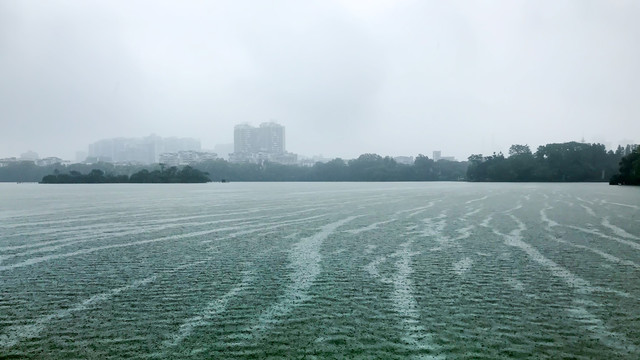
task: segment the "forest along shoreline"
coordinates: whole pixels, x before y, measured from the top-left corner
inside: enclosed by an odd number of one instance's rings
[[[219,159],[194,163],[180,168],[174,166],[167,168],[164,163],[144,166],[132,164],[120,165],[103,162],[88,164],[55,165],[40,167],[31,162],[16,162],[0,168],[0,181],[55,183],[197,183],[214,181],[434,181],[509,182],[607,182],[611,184],[640,185],[640,149],[621,148],[607,151],[604,145],[569,142],[540,146],[534,154],[527,145],[512,145],[507,156],[501,153],[485,156],[478,154],[471,155],[467,161],[435,160],[419,154],[411,165],[399,163],[389,156],[383,157],[377,154],[364,154],[353,160],[337,158],[327,162],[318,162],[311,166],[289,165],[265,161],[257,163],[234,163]]]

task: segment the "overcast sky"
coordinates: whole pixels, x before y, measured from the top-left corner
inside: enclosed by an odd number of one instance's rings
[[[283,1],[116,1],[0,0],[0,157],[17,156],[26,151],[74,160],[76,151],[101,138],[156,135],[199,138],[205,148],[233,141],[233,126],[244,121],[257,125],[273,119],[286,127],[287,150],[300,154],[350,158],[369,151],[385,155],[429,155],[436,149],[463,160],[473,153],[507,152],[511,144],[529,144],[533,148],[545,143],[586,140],[612,146],[640,139],[640,1],[558,1],[305,0]]]

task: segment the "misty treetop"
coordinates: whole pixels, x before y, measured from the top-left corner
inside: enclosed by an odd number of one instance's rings
[[[377,154],[368,153],[360,155],[357,159],[347,160],[337,158],[325,163],[319,162],[310,167],[265,162],[261,164],[243,163],[232,163],[219,159],[198,164],[198,168],[208,172],[214,181],[228,180],[237,181],[453,181],[464,180],[467,164],[463,162],[440,160],[436,162],[422,155],[418,156],[412,166],[398,163],[391,157],[383,157]]]
[[[636,147],[636,149],[631,152],[627,155],[623,157],[620,161],[619,173],[614,175],[610,180],[610,185],[640,185],[640,147]]]
[[[605,146],[601,144],[590,144],[573,142],[550,144],[539,146],[536,152],[532,153],[528,145],[512,145],[509,150],[509,156],[505,157],[502,153],[484,157],[480,153],[469,157],[469,165],[466,178],[470,181],[536,182],[570,182],[605,181],[617,171],[617,165],[622,155],[621,147],[615,152],[606,150]]]
[[[105,174],[105,172],[99,169],[94,169],[87,174],[82,174],[77,171],[72,171],[67,174],[58,172],[54,174],[43,177],[41,183],[50,184],[90,183],[205,183],[211,181],[205,172],[193,168],[188,165],[183,168],[171,167],[167,169],[163,167],[159,170],[150,171],[146,169],[141,170],[129,176],[125,175]]]

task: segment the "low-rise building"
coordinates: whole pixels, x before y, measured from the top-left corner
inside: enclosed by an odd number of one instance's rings
[[[159,159],[159,163],[162,163],[168,166],[176,166],[187,165],[201,162],[209,160],[213,160],[217,159],[217,154],[212,152],[184,151],[177,151],[179,152],[166,153],[160,154]]]

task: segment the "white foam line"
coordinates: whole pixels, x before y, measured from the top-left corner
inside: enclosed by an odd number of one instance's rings
[[[522,203],[518,202],[516,206],[503,212],[505,214],[507,214],[519,209],[521,209],[523,207]]]
[[[610,331],[604,322],[595,315],[590,312],[583,306],[575,306],[577,307],[567,309],[571,316],[577,321],[582,324],[584,328],[591,332],[593,337],[609,348],[628,353],[635,353],[638,351],[638,347],[630,343],[624,335]]]
[[[583,198],[577,197],[576,198],[576,199],[582,202],[583,202],[593,205],[594,203],[594,202],[582,199]]]
[[[575,275],[568,270],[542,255],[539,251],[529,244],[523,241],[521,233],[526,230],[525,224],[516,217],[512,215],[509,216],[517,223],[518,227],[508,234],[501,233],[494,229],[494,233],[504,238],[504,241],[506,245],[518,248],[526,253],[532,260],[545,267],[555,276],[559,278],[572,288],[581,293],[591,293],[596,291],[610,293],[625,297],[631,297],[628,293],[615,290],[592,286],[589,282]]]
[[[423,211],[434,206],[435,202],[436,201],[431,201],[425,206],[418,207],[409,209],[399,210],[401,211],[397,211],[393,214],[396,216],[406,213],[411,213],[421,211]]]
[[[490,215],[482,221],[479,225],[485,227],[490,228],[490,222],[492,221],[493,217],[494,216]]]
[[[177,240],[201,236],[223,231],[235,230],[245,228],[245,226],[234,226],[232,227],[220,228],[208,230],[175,235],[145,240],[136,241],[132,242],[107,245],[79,250],[73,252],[58,254],[54,254],[30,259],[17,263],[4,266],[0,266],[0,272],[14,269],[32,265],[47,261],[83,255],[103,250],[141,245],[170,240]]]
[[[238,224],[251,224],[256,219],[266,217],[266,215],[248,220],[242,219],[226,219],[203,222],[181,223],[176,223],[166,224],[154,227],[139,227],[139,224],[131,224],[126,227],[115,229],[110,229],[92,237],[88,237],[81,235],[68,238],[48,241],[44,241],[21,245],[0,248],[0,250],[5,251],[46,246],[56,244],[64,243],[64,245],[56,245],[55,247],[45,248],[41,251],[51,251],[63,247],[85,242],[96,241],[106,239],[112,239],[132,235],[161,231],[172,228],[188,226],[204,226],[230,222],[238,222]],[[28,253],[34,253],[41,252],[39,249]],[[118,232],[114,231],[125,230]],[[133,230],[126,230],[133,228]]]
[[[411,265],[413,255],[419,254],[410,251],[412,240],[400,245],[401,249],[392,255],[399,258],[396,264],[397,271],[393,279],[394,291],[392,295],[394,311],[400,316],[400,320],[405,333],[404,342],[418,349],[435,350],[439,348],[432,340],[432,336],[420,323],[420,315],[417,302],[414,295],[414,285],[410,275],[414,272]],[[428,356],[426,358],[436,359],[440,359],[444,357]]]
[[[220,223],[238,221],[239,223],[248,224],[262,218],[266,218],[266,215],[260,216],[253,216],[248,219],[244,218],[226,219],[201,222],[182,223],[178,222],[186,219],[193,218],[239,215],[246,215],[249,213],[258,212],[261,210],[253,210],[216,215],[201,215],[189,217],[153,220],[129,224],[125,227],[115,228],[117,229],[106,227],[109,223],[104,225],[106,230],[97,237],[75,236],[71,238],[37,242],[33,243],[13,246],[0,247],[0,251],[7,251],[38,247],[43,246],[74,241],[79,240],[82,242],[100,240],[105,238],[118,237],[128,235],[164,230],[170,228],[189,226],[202,226]],[[274,216],[267,216],[271,219],[283,218],[320,209],[321,208],[314,208],[291,212],[282,215]],[[155,227],[146,227],[142,228],[143,225],[155,224],[156,222],[162,225]],[[113,231],[125,230],[123,232],[117,233],[113,233]],[[133,227],[137,228],[134,230],[125,231]]]
[[[576,230],[595,235],[602,238],[611,240],[630,246],[636,250],[640,250],[640,244],[629,240],[621,239],[620,238],[604,234],[596,230],[588,229],[576,226],[570,225],[563,225]]]
[[[64,318],[76,312],[86,310],[93,306],[108,300],[122,292],[134,289],[145,285],[154,281],[156,277],[155,275],[141,280],[137,280],[130,284],[122,287],[116,288],[100,294],[95,295],[69,308],[60,310],[48,315],[39,318],[30,324],[10,327],[8,332],[0,335],[0,347],[7,348],[13,347],[23,340],[37,337],[53,320]]]
[[[205,244],[217,241],[232,239],[240,236],[245,235],[251,234],[257,232],[272,230],[285,226],[293,224],[306,222],[310,220],[318,219],[327,216],[326,214],[322,214],[305,218],[287,221],[283,221],[272,225],[270,225],[274,223],[269,223],[257,225],[254,225],[258,228],[247,230],[245,230],[230,234],[224,237],[212,240],[205,240],[200,243]]]
[[[483,210],[481,209],[483,208],[479,208],[477,209],[469,211],[462,216],[465,217],[465,218],[476,214]]]
[[[604,252],[600,250],[583,245],[575,244],[566,240],[556,238],[550,235],[547,237],[552,240],[566,245],[585,250],[590,251],[604,258],[604,259],[613,263],[634,267],[640,270],[640,265],[639,265],[632,261],[621,259],[608,253]]]
[[[547,228],[550,229],[553,227],[558,226],[559,226],[559,223],[549,219],[546,213],[546,210],[549,210],[553,208],[551,207],[546,207],[540,210],[540,216],[542,221],[547,224]]]
[[[365,227],[364,227],[356,229],[343,230],[351,234],[358,234],[363,232],[370,231],[377,229],[380,225],[382,225],[396,221],[398,219],[390,219],[390,220],[379,222],[373,223]]]
[[[211,260],[212,259],[208,258],[204,260],[201,260],[191,263],[184,264],[177,267],[171,271],[169,271],[170,273],[188,268],[202,264],[207,262]]]
[[[465,258],[456,262],[454,262],[452,266],[455,273],[460,276],[464,275],[466,272],[470,270],[473,263],[472,259],[468,257],[465,257]]]
[[[0,272],[12,269],[36,264],[45,261],[91,253],[106,249],[139,245],[161,241],[180,239],[205,235],[213,233],[233,230],[250,228],[254,227],[257,229],[251,230],[244,230],[230,235],[230,237],[236,237],[244,234],[275,229],[292,223],[296,223],[326,216],[327,215],[317,215],[312,217],[288,221],[284,221],[274,226],[265,226],[265,223],[253,224],[250,222],[240,223],[236,226],[226,227],[203,231],[158,238],[127,243],[114,244],[91,248],[78,250],[74,252],[59,254],[54,254],[25,260],[21,262],[9,265],[0,266]],[[145,233],[151,230],[139,229],[127,233],[131,234]],[[82,242],[100,240],[94,239],[78,241],[60,246],[59,247],[76,244]],[[212,242],[211,240],[201,242],[204,243]],[[106,235],[104,238],[113,238]],[[215,221],[211,223],[216,223],[221,221]],[[119,234],[117,237],[123,236]]]
[[[614,205],[631,208],[638,210],[640,210],[640,206],[633,205],[620,203],[610,202],[603,200],[600,201],[603,203]]]
[[[444,212],[437,217],[433,218],[427,218],[422,220],[425,224],[425,228],[420,232],[422,236],[434,236],[438,235],[442,233],[446,225],[446,216]],[[434,219],[441,219],[435,222]]]
[[[464,227],[456,230],[456,232],[461,234],[454,238],[449,239],[454,242],[456,241],[468,238],[471,236],[471,230],[475,228],[475,226],[471,225],[470,226]]]
[[[371,254],[377,247],[377,245],[368,244],[364,251],[365,254]]]
[[[6,258],[21,257],[46,252],[51,252],[66,247],[76,245],[82,243],[102,240],[107,239],[111,240],[131,235],[143,234],[160,231],[172,228],[181,227],[202,226],[218,224],[237,221],[237,225],[244,225],[251,226],[249,221],[245,222],[239,221],[235,219],[229,219],[225,220],[220,220],[201,223],[188,223],[170,224],[153,228],[141,228],[133,230],[120,232],[121,233],[104,234],[100,236],[90,237],[80,236],[58,241],[65,243],[49,246],[39,247],[35,249],[19,253],[6,255]]]
[[[83,214],[79,216],[72,217],[68,214],[59,212],[51,213],[60,217],[61,215],[65,217],[60,220],[34,221],[29,221],[18,223],[13,223],[4,225],[0,225],[0,228],[15,228],[28,226],[31,227],[38,225],[47,225],[45,226],[60,224],[66,224],[76,222],[92,222],[96,221],[101,222],[112,219],[117,219],[123,216],[131,216],[131,211],[109,211],[112,209],[108,209],[96,215],[90,214]],[[156,216],[170,214],[170,212],[164,212],[158,213],[158,211],[154,209],[154,210],[135,212],[137,213],[131,217],[138,217],[150,215]],[[70,227],[62,227],[65,228],[73,228],[77,226],[72,226]],[[117,222],[113,222],[110,224],[117,224]],[[156,221],[163,221],[160,219]]]
[[[296,307],[309,299],[308,291],[321,271],[321,258],[320,249],[323,242],[341,226],[360,216],[351,216],[323,226],[319,232],[312,236],[302,239],[294,245],[289,255],[290,266],[292,270],[290,276],[291,282],[279,302],[264,312],[258,319],[255,325],[250,328],[251,333],[258,335],[274,325],[278,323],[278,318],[289,313]]]
[[[593,209],[588,206],[584,205],[585,204],[580,204],[581,207],[584,208],[587,213],[592,216],[597,217],[597,216],[593,210]]]
[[[379,273],[378,268],[379,265],[387,260],[386,256],[380,256],[368,264],[364,266],[364,270],[368,273],[374,278],[382,282],[383,283],[392,283],[392,279],[390,279],[386,277],[384,277]]]
[[[631,234],[627,232],[623,229],[610,223],[609,219],[610,218],[606,217],[602,220],[602,225],[608,228],[613,231],[615,235],[625,238],[631,239],[640,240],[640,237]]]
[[[418,210],[414,212],[408,214],[407,217],[410,218],[420,214],[426,211],[428,209],[421,209],[419,210]]]
[[[169,339],[164,341],[163,344],[167,347],[174,347],[180,344],[185,339],[191,335],[196,328],[204,326],[210,325],[213,318],[226,310],[229,302],[236,297],[247,288],[249,287],[250,283],[254,281],[255,277],[251,271],[244,271],[242,281],[220,297],[208,303],[200,313],[200,314],[187,319],[181,324],[176,334],[175,334]]]
[[[480,198],[470,200],[465,202],[465,204],[470,204],[474,202],[486,200],[488,197],[488,195],[486,195]]]

